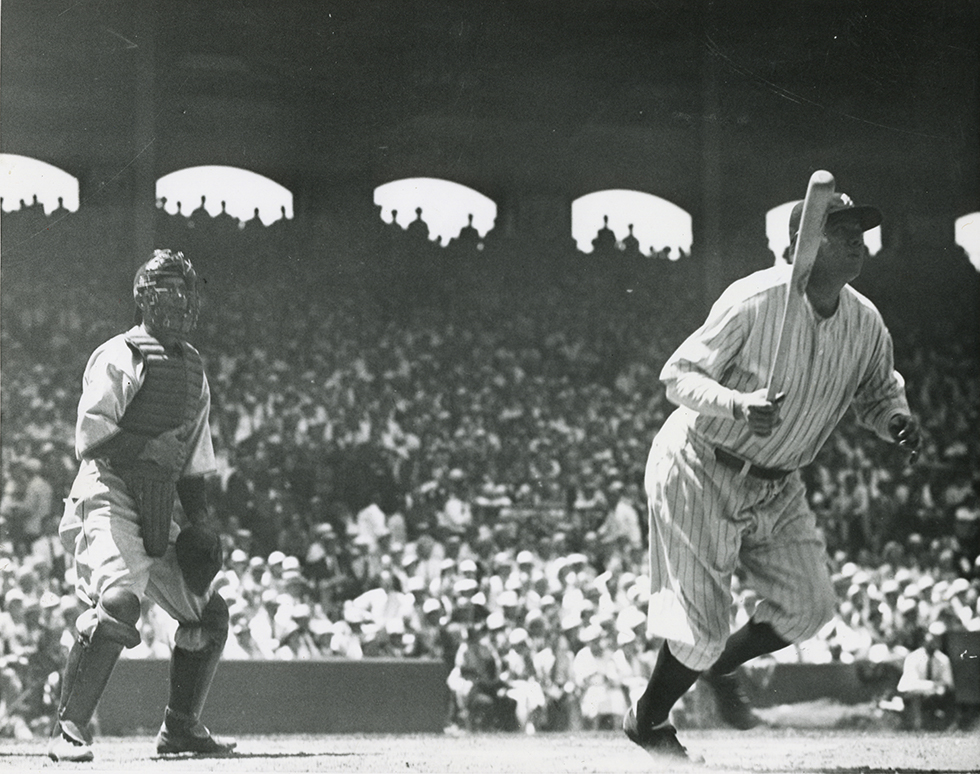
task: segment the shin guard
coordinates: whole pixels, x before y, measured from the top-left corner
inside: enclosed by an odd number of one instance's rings
[[[133,647],[140,642],[140,635],[134,624],[139,620],[140,606],[137,596],[128,590],[109,589],[95,608],[79,617],[79,633],[70,651],[63,676],[61,697],[58,715],[63,731],[79,741],[91,742],[88,726],[117,661],[124,647]]]
[[[170,691],[168,710],[182,719],[195,721],[199,720],[202,711],[222,654],[229,627],[228,605],[219,595],[214,594],[205,607],[200,624],[207,641],[203,649],[191,650],[176,644],[173,650],[170,669]]]

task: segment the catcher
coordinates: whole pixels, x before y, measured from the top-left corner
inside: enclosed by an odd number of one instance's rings
[[[88,761],[93,759],[90,721],[122,650],[140,644],[138,625],[142,596],[149,597],[178,622],[171,662],[169,702],[156,742],[157,753],[228,754],[236,744],[215,739],[199,718],[229,630],[228,605],[209,587],[222,562],[221,544],[207,505],[205,477],[216,469],[209,424],[210,391],[199,352],[185,340],[195,326],[200,306],[196,272],[182,253],[159,249],[136,272],[133,289],[136,308],[135,326],[100,345],[90,357],[84,372],[76,426],[76,454],[81,464],[67,500],[59,531],[66,550],[75,555],[76,592],[86,607],[76,620],[76,636],[64,670],[58,717],[47,752],[54,761]],[[185,518],[178,522],[178,500]]]

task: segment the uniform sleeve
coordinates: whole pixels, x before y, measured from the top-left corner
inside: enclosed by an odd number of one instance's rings
[[[693,410],[703,415],[732,418],[735,392],[722,383],[741,349],[750,326],[750,308],[741,303],[734,303],[724,294],[713,306],[704,324],[688,337],[665,363],[660,376],[666,387],[668,398],[673,402]]]
[[[82,393],[78,406],[76,426],[76,455],[80,460],[87,451],[121,432],[119,423],[127,407],[142,385],[145,372],[142,360],[120,337],[109,341],[94,352],[90,358],[83,375],[82,384]]]
[[[896,415],[910,413],[905,391],[905,383],[903,377],[895,370],[892,339],[880,317],[876,315],[872,318],[875,322],[870,343],[870,357],[868,366],[856,393],[853,405],[859,421],[885,440],[892,440],[888,428],[889,421]]]
[[[216,472],[217,468],[209,422],[210,404],[210,388],[206,375],[202,381],[202,392],[199,411],[196,416],[187,442],[188,456],[181,477],[193,477],[210,475]]]

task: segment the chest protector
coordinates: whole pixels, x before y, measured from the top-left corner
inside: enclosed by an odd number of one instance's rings
[[[144,382],[118,424],[124,429],[146,435],[155,436],[194,420],[200,407],[204,376],[202,360],[197,350],[184,342],[177,348],[168,351],[157,339],[142,333],[129,333],[126,337],[126,342],[140,353],[146,365]]]
[[[153,437],[195,420],[200,408],[204,376],[202,360],[196,349],[186,344],[168,351],[157,339],[141,333],[131,333],[126,336],[127,343],[140,353],[146,365],[144,382],[118,424],[125,430]],[[177,471],[165,470],[153,463],[135,463],[113,465],[133,499],[140,518],[143,543],[149,556],[158,557],[164,554],[168,545],[175,502]]]

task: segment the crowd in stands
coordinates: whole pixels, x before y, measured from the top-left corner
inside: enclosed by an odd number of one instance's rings
[[[671,408],[656,375],[665,358],[703,316],[681,267],[661,261],[626,296],[584,263],[563,268],[559,282],[495,283],[485,264],[439,282],[438,303],[393,305],[366,280],[334,288],[307,264],[276,267],[239,282],[189,255],[209,278],[208,303],[196,341],[206,360],[213,396],[212,429],[220,470],[212,483],[211,503],[224,528],[226,567],[215,581],[232,608],[226,659],[442,658],[453,700],[446,722],[464,728],[550,729],[606,726],[646,683],[657,646],[645,636],[646,519],[641,483],[648,445]],[[975,338],[928,337],[906,320],[896,328],[896,360],[927,436],[920,464],[907,469],[891,449],[848,418],[805,472],[839,593],[838,615],[812,641],[775,654],[777,661],[900,661],[924,626],[980,631],[980,512],[978,489],[980,382]],[[80,373],[92,348],[130,323],[129,278],[83,274],[45,286],[43,264],[22,281],[10,270],[2,288],[2,555],[0,559],[0,720],[6,733],[37,733],[56,702],[58,673],[78,605],[72,593],[72,566],[56,535],[62,501],[74,474],[73,429]],[[168,657],[175,623],[149,604],[141,617],[143,642],[125,657]],[[753,593],[733,586],[733,626],[752,615]]]

